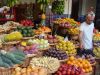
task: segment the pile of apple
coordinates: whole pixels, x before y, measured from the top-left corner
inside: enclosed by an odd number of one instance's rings
[[[28,44],[28,43],[23,41],[22,43],[21,41],[21,48],[20,46],[21,50],[23,50],[25,54],[35,54],[33,53],[37,52],[38,48],[37,50],[38,45],[36,44]]]
[[[33,22],[30,20],[22,20],[20,23],[24,26],[34,26]]]
[[[56,46],[56,48],[62,50],[67,51],[65,52],[69,55],[75,55],[76,53],[75,45],[71,42],[69,41],[63,41],[63,40],[59,42]]]
[[[52,75],[83,75],[84,73],[80,67],[77,67],[73,65],[63,64],[62,64],[56,73]]]
[[[69,65],[74,65],[74,66],[82,68],[83,72],[87,73],[92,72],[93,68],[92,70],[92,65],[90,63],[87,59],[77,58],[76,58],[73,56],[72,56],[68,58],[67,63]]]
[[[9,34],[4,35],[3,39],[2,37],[2,42],[7,42],[14,41],[18,41],[22,39],[23,37],[21,33],[17,31],[13,32]]]
[[[47,39],[50,44],[53,44],[58,42],[57,38],[55,37],[57,36],[47,35]]]
[[[45,49],[49,47],[49,43],[48,40],[42,39],[32,39],[34,40],[30,39],[32,40],[28,40],[28,43],[33,44],[37,44],[38,45],[38,49],[39,49],[42,50],[40,49]]]
[[[12,74],[13,75],[47,75],[47,69],[41,67],[37,67],[31,68],[33,67],[29,66],[25,68],[20,67],[16,67]]]
[[[67,23],[63,23],[59,24],[60,27],[69,28],[73,27],[69,24],[71,23],[65,22]]]

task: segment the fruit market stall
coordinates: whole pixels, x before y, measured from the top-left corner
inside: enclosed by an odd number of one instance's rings
[[[93,74],[94,69],[93,67],[96,63],[95,58],[91,55],[84,55],[81,57],[77,55],[77,49],[75,41],[74,42],[72,38],[66,41],[63,36],[56,35],[52,35],[52,29],[48,27],[44,26],[40,26],[40,27],[36,29],[32,28],[34,27],[34,24],[30,21],[27,23],[26,20],[25,20],[20,23],[19,23],[11,21],[6,23],[2,26],[1,27],[2,30],[0,36],[0,57],[0,74],[9,75],[48,75],[48,74],[53,75],[86,75],[91,75],[92,72]],[[79,23],[71,19],[71,23],[67,23],[67,25],[69,24],[70,26],[66,26],[66,31],[68,32],[69,36],[76,35],[80,34],[79,33],[79,28],[78,30],[79,24]],[[95,46],[94,50],[95,56],[99,58],[99,47]],[[94,41],[99,40],[99,33],[94,35]],[[70,19],[67,19],[66,17],[65,21],[69,22]],[[59,22],[58,21],[54,21],[54,22],[58,23],[57,22],[60,23],[60,19]],[[62,26],[64,24],[60,25]],[[7,28],[6,29],[6,30],[3,29]],[[65,22],[61,22],[63,23]],[[74,40],[76,40],[75,38]]]
[[[41,16],[42,21],[41,22],[36,28],[37,29],[33,28],[36,26],[34,22],[31,20],[27,19],[21,20],[23,21],[17,22],[9,21],[2,25],[0,25],[0,75],[92,75],[94,71],[94,66],[97,64],[96,59],[99,59],[100,57],[100,34],[99,32],[95,34],[93,39],[94,45],[94,52],[95,56],[83,54],[82,56],[79,56],[77,52],[77,48],[79,48],[79,40],[78,42],[79,29],[80,23],[71,18],[69,18],[61,17],[54,20],[53,19],[52,25],[53,23],[53,29],[51,26],[51,28],[45,23],[46,17],[45,9],[48,4],[49,4],[49,0],[38,0],[35,2],[39,3],[43,12],[43,13]],[[53,4],[52,12],[54,12],[57,16],[57,14],[62,15],[62,14],[64,10],[64,0],[54,1]],[[64,30],[68,37],[67,41],[64,36],[61,36],[57,33],[59,33],[63,30]],[[61,31],[58,29],[62,29]]]

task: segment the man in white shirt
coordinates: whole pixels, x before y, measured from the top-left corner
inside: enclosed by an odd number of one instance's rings
[[[81,24],[80,29],[79,39],[80,41],[80,50],[82,51],[79,51],[83,53],[81,54],[89,54],[93,55],[93,50],[92,52],[93,46],[93,42],[92,41],[93,37],[94,23],[93,23],[95,16],[95,15],[92,11],[90,12],[86,15],[86,21]]]

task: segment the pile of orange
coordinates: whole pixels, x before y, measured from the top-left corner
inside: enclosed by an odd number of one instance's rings
[[[51,32],[51,29],[50,28],[45,26],[42,26],[40,27],[36,30],[34,30],[35,34],[47,33]]]
[[[80,58],[76,58],[73,56],[72,56],[68,58],[67,63],[67,64],[76,66],[77,67],[83,68],[81,69],[86,73],[92,72],[92,66],[88,60]]]

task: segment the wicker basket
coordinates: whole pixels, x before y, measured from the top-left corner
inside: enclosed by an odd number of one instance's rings
[[[20,67],[24,67],[24,68],[28,66],[29,66],[30,60],[33,58],[31,57],[27,57],[22,65],[20,65]]]
[[[91,73],[85,73],[85,75],[93,75],[93,72],[89,72]]]
[[[0,68],[0,75],[12,75],[12,74],[14,70],[14,68]]]
[[[71,39],[76,40],[78,40],[79,36],[78,38],[78,35],[71,35]]]

